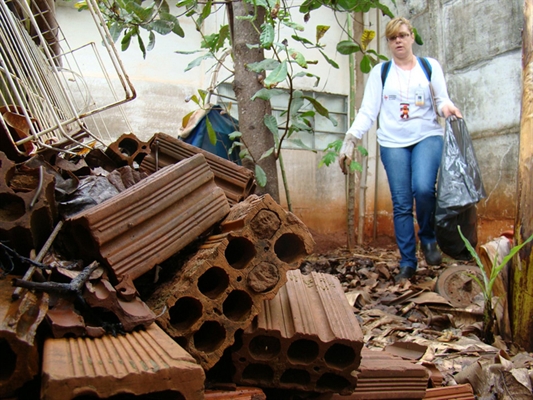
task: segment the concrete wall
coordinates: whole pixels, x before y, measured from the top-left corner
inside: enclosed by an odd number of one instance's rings
[[[445,72],[451,97],[462,110],[473,140],[488,196],[478,207],[480,242],[498,235],[503,230],[511,228],[514,224],[521,83],[520,75],[522,12],[520,0],[401,0],[389,5],[394,14],[408,17],[423,37],[425,44],[414,48],[418,55],[435,57],[440,61]],[[184,101],[200,88],[205,89],[209,86],[212,71],[207,63],[186,73],[182,71],[195,56],[176,55],[173,50],[195,50],[200,37],[193,26],[184,24],[187,40],[157,36],[156,46],[144,60],[134,43],[129,51],[119,53],[138,94],[137,99],[123,107],[134,133],[146,141],[157,131],[175,135],[183,117],[190,111],[196,109],[196,104]],[[301,150],[284,150],[283,154],[293,210],[313,231],[330,234],[346,232],[345,178],[336,165],[317,169],[321,155]],[[381,236],[393,236],[390,194],[381,161],[376,156],[375,132],[371,131],[365,138],[369,154],[364,233],[365,240]],[[313,87],[314,80],[300,81],[301,88],[347,95],[349,91],[349,74],[347,58],[334,52],[336,42],[343,39],[342,31],[337,29],[332,14],[312,12],[308,35],[313,40],[313,24],[328,24],[332,26],[325,39],[327,54],[342,66],[338,71],[323,62],[310,66],[309,72],[322,77],[319,88]],[[83,17],[74,9],[59,7],[58,18],[68,39],[78,44],[86,42],[90,27],[82,24]],[[365,24],[380,31],[372,46],[388,56],[383,32],[387,20],[378,13],[365,15]],[[122,118],[109,118],[117,137],[126,130]],[[307,57],[321,59],[317,52]],[[282,204],[287,205],[283,194]],[[224,14],[217,16],[221,22]]]

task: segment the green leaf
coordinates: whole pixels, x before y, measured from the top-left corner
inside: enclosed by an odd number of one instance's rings
[[[252,101],[256,99],[256,98],[268,101],[273,97],[275,96],[284,94],[284,91],[280,89],[269,89],[263,88],[256,92],[251,99]]]
[[[131,40],[131,38],[133,34],[133,30],[131,29],[127,31],[126,32],[121,42],[121,49],[122,51],[126,51],[129,47]]]
[[[325,166],[329,166],[334,163],[338,155],[337,153],[333,152],[328,152],[324,154],[320,161],[318,165],[319,168],[325,165]]]
[[[423,45],[424,43],[421,36],[418,33],[416,29],[417,28],[413,28],[413,30],[415,41],[418,45]]]
[[[339,65],[333,60],[328,57],[322,50],[319,50],[322,55],[330,65],[337,69],[339,69]]]
[[[273,88],[279,83],[283,81],[287,78],[288,74],[287,65],[287,61],[285,60],[277,67],[265,78],[264,83],[265,87],[269,88]]]
[[[294,97],[292,100],[290,107],[290,116],[294,118],[297,114],[298,112],[304,104],[304,100],[303,97]]]
[[[176,20],[173,27],[172,32],[182,38],[186,37],[185,36],[185,34],[177,19]]]
[[[143,55],[143,58],[146,58],[146,49],[142,38],[140,34],[137,34],[138,42],[139,47]]]
[[[368,156],[369,153],[368,153],[367,149],[360,145],[358,145],[357,148],[360,153],[364,156]]]
[[[254,15],[250,15],[246,16],[238,16],[234,18],[238,20],[241,21],[252,21],[256,18],[255,17]]]
[[[121,34],[123,29],[123,25],[117,22],[113,22],[109,28],[109,31],[111,36],[114,43],[116,43]]]
[[[235,141],[236,139],[240,139],[242,137],[242,133],[238,131],[235,131],[231,133],[227,136],[231,139],[229,140]]]
[[[198,92],[201,98],[203,103],[205,104],[205,100],[207,96],[208,92],[207,91],[202,89],[198,89]]]
[[[278,134],[278,129],[277,122],[276,118],[272,115],[265,115],[264,118],[264,122],[267,127],[271,133],[275,136],[279,135]]]
[[[205,117],[207,131],[209,140],[212,145],[215,146],[217,142],[217,138],[216,133],[207,115]]]
[[[353,53],[358,52],[361,50],[360,46],[356,43],[350,40],[343,40],[343,41],[338,42],[336,47],[337,51],[338,52],[344,55],[348,55]]]
[[[280,63],[279,61],[271,58],[267,58],[259,62],[247,64],[246,67],[249,70],[253,72],[259,73],[266,70],[272,70],[277,67]]]
[[[212,2],[211,0],[208,0],[204,7],[200,16],[197,21],[198,25],[202,25],[203,21],[211,14]]]
[[[147,22],[152,16],[154,12],[154,8],[155,4],[153,3],[148,7],[145,8],[135,2],[131,1],[126,3],[126,10],[134,14],[138,17],[140,23],[141,22]]]
[[[304,44],[311,45],[315,45],[312,42],[307,39],[303,37],[301,37],[297,35],[292,35],[291,37],[295,40]]]
[[[209,58],[213,58],[213,55],[210,53],[208,53],[201,56],[190,62],[184,71],[186,72],[193,68],[198,66],[201,65],[202,61],[203,61]]]
[[[159,19],[150,23],[149,26],[152,30],[158,33],[158,34],[165,35],[169,34],[172,30],[174,26],[173,22],[166,20]]]
[[[266,174],[262,168],[258,165],[256,163],[255,168],[255,176],[258,186],[263,187],[265,187],[267,182],[267,178]]]
[[[293,76],[293,78],[301,77],[305,77],[316,78],[316,81],[314,85],[315,87],[318,86],[318,85],[320,81],[320,77],[311,73],[305,72],[306,71],[301,71]]]
[[[149,42],[147,47],[147,51],[151,51],[154,48],[155,44],[155,35],[153,31],[150,31],[149,34]]]
[[[315,153],[317,153],[317,151],[303,143],[304,142],[300,139],[290,139],[287,141],[293,144],[302,149],[312,151]]]
[[[266,49],[270,49],[271,48],[274,41],[275,35],[274,29],[272,25],[265,23],[262,27],[262,31],[260,35],[260,42],[262,47]]]
[[[337,127],[337,121],[333,118],[330,116],[329,112],[319,101],[312,97],[308,96],[304,96],[304,98],[310,102],[318,113],[324,117],[329,119],[335,127],[336,125]]]
[[[316,28],[316,43],[319,43],[320,41],[320,40],[330,28],[330,26],[321,25],[317,25]]]
[[[362,167],[360,163],[352,160],[352,162],[350,164],[350,169],[351,171],[355,171],[362,172]]]
[[[364,73],[369,73],[371,70],[372,66],[370,57],[366,54],[365,54],[362,59],[360,63],[360,70]]]
[[[299,24],[295,23],[291,21],[285,20],[281,20],[281,23],[286,26],[292,29],[299,31],[304,31],[304,27]]]
[[[260,161],[270,156],[274,151],[274,147],[272,147],[263,153],[258,161]]]
[[[307,63],[305,57],[299,52],[294,49],[289,49],[289,51],[290,57],[294,59],[299,66],[303,68],[307,68]]]

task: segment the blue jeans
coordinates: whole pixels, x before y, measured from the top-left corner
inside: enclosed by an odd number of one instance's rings
[[[419,229],[418,236],[422,244],[434,243],[436,239],[434,228],[434,219],[436,200],[436,183],[437,175],[440,164],[443,145],[443,138],[439,136],[431,136],[411,146],[402,148],[389,148],[380,146],[380,155],[387,174],[393,204],[394,226],[395,235],[401,256],[400,267],[411,267],[416,269],[417,265],[415,233],[413,215],[413,198],[416,205],[416,217]]]

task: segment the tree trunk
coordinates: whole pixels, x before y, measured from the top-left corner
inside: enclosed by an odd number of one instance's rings
[[[243,140],[254,160],[258,161],[263,153],[274,146],[274,138],[263,121],[265,115],[271,114],[270,102],[258,99],[250,101],[253,95],[263,87],[259,75],[246,69],[247,64],[261,61],[265,58],[263,50],[258,48],[250,49],[247,45],[260,43],[259,37],[260,27],[264,20],[264,11],[263,7],[258,7],[255,21],[241,20],[237,17],[254,15],[255,10],[252,6],[243,2],[231,2],[229,6],[233,9],[229,16],[232,20],[232,38],[235,75],[233,86],[238,103],[239,125]],[[256,189],[257,194],[269,193],[276,202],[280,202],[276,160],[272,154],[258,163],[266,174],[267,182],[265,187]],[[254,169],[254,164],[246,160],[244,164],[247,168]]]
[[[515,238],[517,246],[523,243],[533,232],[533,211],[531,207],[533,203],[533,187],[531,177],[531,170],[533,170],[533,45],[533,0],[525,0],[524,5],[523,48],[522,54],[523,66],[522,80],[523,84],[520,136],[517,203],[517,217],[515,227]],[[527,351],[533,351],[533,290],[533,260],[532,245],[530,242],[520,250],[519,257],[514,258],[513,263],[511,311],[513,332],[513,341]]]

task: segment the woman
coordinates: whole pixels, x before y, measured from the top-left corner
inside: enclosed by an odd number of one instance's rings
[[[427,265],[439,265],[442,261],[441,253],[437,248],[434,226],[434,214],[436,198],[436,182],[443,145],[443,128],[438,124],[426,69],[413,53],[412,46],[414,42],[413,28],[408,20],[402,17],[396,17],[387,24],[385,33],[392,60],[386,79],[382,79],[382,63],[372,69],[365,90],[362,104],[354,122],[346,134],[339,160],[341,168],[345,174],[351,161],[355,143],[371,128],[379,113],[379,127],[377,135],[381,159],[387,174],[393,205],[395,235],[400,254],[400,271],[394,280],[410,279],[416,272],[417,265],[415,233],[413,215],[413,198],[416,206],[416,217],[419,229],[418,236]],[[430,77],[438,112],[445,117],[453,115],[462,118],[461,113],[449,98],[441,66],[435,59],[427,58],[431,72]]]

